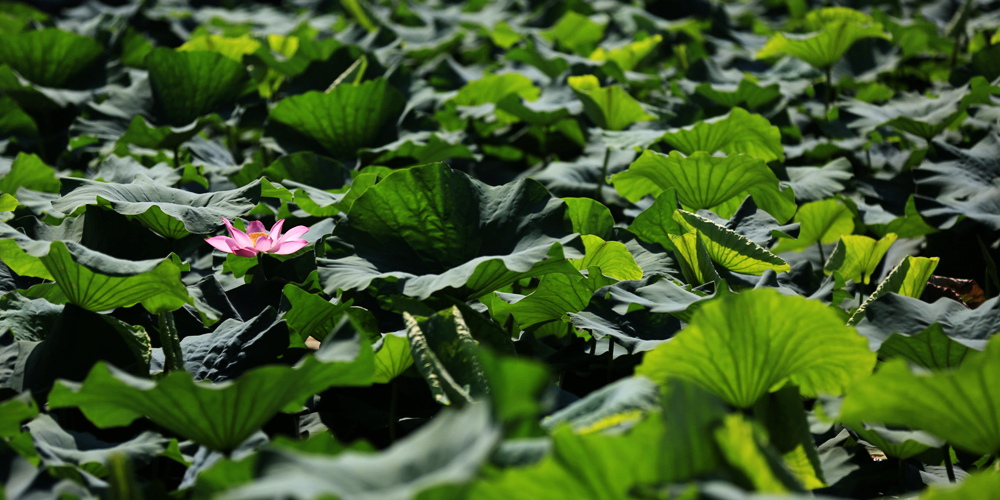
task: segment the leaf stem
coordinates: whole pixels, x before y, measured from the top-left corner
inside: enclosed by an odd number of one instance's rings
[[[610,383],[612,379],[612,371],[614,359],[615,338],[611,336],[608,336],[609,344],[608,350],[609,358],[607,365],[607,369],[606,378],[608,383]]]
[[[165,358],[164,371],[168,373],[175,371],[184,371],[183,353],[181,349],[179,336],[177,331],[172,312],[163,312],[158,314],[158,318],[160,335],[160,339]]]
[[[821,262],[820,263],[821,271],[824,266],[825,266],[826,260],[825,254],[823,248],[821,240],[816,242],[819,253]]]
[[[391,388],[389,412],[389,424],[388,422],[390,443],[395,443],[397,436],[397,431],[396,427],[397,421],[398,391],[398,383],[395,379],[390,382]]]
[[[953,464],[951,460],[951,446],[947,444],[944,448],[944,460],[948,479],[952,483],[956,483],[956,478],[954,469]]]
[[[832,88],[833,84],[832,79],[832,65],[827,65],[824,69],[826,81],[824,96],[824,104],[825,114],[829,120],[829,114],[832,98]]]

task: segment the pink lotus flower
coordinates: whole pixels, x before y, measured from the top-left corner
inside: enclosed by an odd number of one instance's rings
[[[235,228],[226,218],[222,218],[230,236],[216,236],[204,240],[217,249],[227,253],[231,253],[241,256],[252,257],[259,253],[290,254],[308,245],[308,241],[299,238],[310,229],[305,226],[297,226],[289,230],[285,234],[281,234],[284,219],[278,220],[268,232],[260,221],[251,221],[247,227],[247,233]]]

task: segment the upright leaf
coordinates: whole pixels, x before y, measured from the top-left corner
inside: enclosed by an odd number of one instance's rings
[[[436,400],[443,405],[472,403],[486,395],[489,390],[486,379],[475,353],[477,343],[472,337],[461,312],[456,307],[427,318],[418,319],[408,313],[403,314],[415,366],[427,382]]]
[[[837,241],[843,236],[851,234],[854,228],[854,216],[850,209],[843,203],[835,199],[828,199],[804,204],[799,207],[793,221],[800,223],[800,233],[796,239],[782,238],[774,249],[775,254],[787,251],[801,251],[815,244],[828,244]]]
[[[616,85],[601,87],[597,77],[590,75],[569,77],[568,83],[573,90],[583,103],[586,115],[600,128],[613,131],[623,130],[636,122],[652,120],[656,117],[643,110],[639,103],[622,88]]]
[[[734,108],[726,115],[702,121],[687,127],[667,131],[662,139],[684,154],[691,155],[697,151],[709,153],[723,152],[730,155],[743,154],[768,162],[784,159],[784,149],[781,143],[781,132],[761,115],[751,113],[741,108]]]
[[[186,125],[206,114],[218,111],[223,107],[234,102],[246,88],[249,78],[243,65],[215,52],[193,52],[179,51],[163,48],[152,49],[146,60],[149,71],[149,80],[159,115],[163,116],[167,124],[175,126]]]
[[[624,171],[612,176],[612,181],[617,191],[634,203],[646,195],[656,196],[670,187],[677,188],[677,197],[686,209],[694,211],[705,209],[713,210],[724,218],[730,218],[745,198],[751,196],[759,207],[776,217],[781,222],[787,221],[794,212],[796,207],[793,199],[781,191],[778,179],[762,160],[746,155],[717,157],[699,150],[688,157],[675,150],[666,155],[647,150]]]
[[[894,233],[890,233],[878,240],[862,235],[845,235],[841,237],[837,246],[825,265],[824,270],[827,274],[837,271],[842,275],[844,279],[866,284],[870,282],[871,276],[892,244],[898,238]]]
[[[817,68],[828,68],[839,60],[851,45],[864,38],[890,38],[881,25],[864,13],[845,7],[828,7],[811,11],[806,17],[806,26],[815,33],[802,36],[779,33],[772,37],[757,54],[757,58],[764,58],[782,55],[789,55],[802,60]]]
[[[47,87],[73,87],[73,80],[97,62],[104,52],[102,45],[92,38],[54,28],[47,28],[14,34],[14,33],[0,35],[0,62],[7,64],[33,83]]]

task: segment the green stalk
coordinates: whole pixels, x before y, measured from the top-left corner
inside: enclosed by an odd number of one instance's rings
[[[606,378],[609,384],[612,379],[612,372],[614,357],[615,340],[613,336],[608,336],[609,342],[609,347],[608,349],[609,357],[607,368]]]
[[[828,118],[829,114],[832,98],[832,88],[833,84],[832,79],[832,66],[826,66],[824,69],[826,81],[824,96],[824,103],[825,113]]]
[[[390,443],[395,443],[397,436],[397,432],[396,428],[397,420],[398,392],[398,382],[394,379],[391,383],[391,390],[389,412],[389,427]]]
[[[956,483],[956,478],[953,465],[951,459],[951,446],[947,444],[944,448],[944,458],[946,470],[948,478],[951,483]]]
[[[161,342],[165,358],[164,371],[168,373],[175,371],[184,371],[183,353],[181,349],[179,336],[174,321],[172,312],[163,312],[158,315],[160,335]]]

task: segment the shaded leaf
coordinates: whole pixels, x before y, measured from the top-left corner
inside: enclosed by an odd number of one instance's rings
[[[1000,403],[1000,386],[992,382],[1000,378],[1000,336],[996,336],[987,344],[985,352],[970,353],[957,369],[944,372],[914,373],[903,360],[889,361],[873,376],[854,387],[845,397],[841,411],[842,419],[905,426],[930,432],[958,448],[979,454],[991,454],[1000,450],[1000,415],[995,410]]]
[[[34,83],[47,87],[71,87],[74,79],[97,62],[104,53],[103,47],[95,39],[54,28],[47,28],[16,34],[0,34],[0,62],[7,64],[23,76]]]
[[[159,114],[164,117],[166,124],[176,126],[186,125],[204,115],[216,111],[233,102],[242,94],[249,80],[243,65],[216,53],[178,51],[165,48],[154,48],[146,58],[149,74],[149,82]]]

